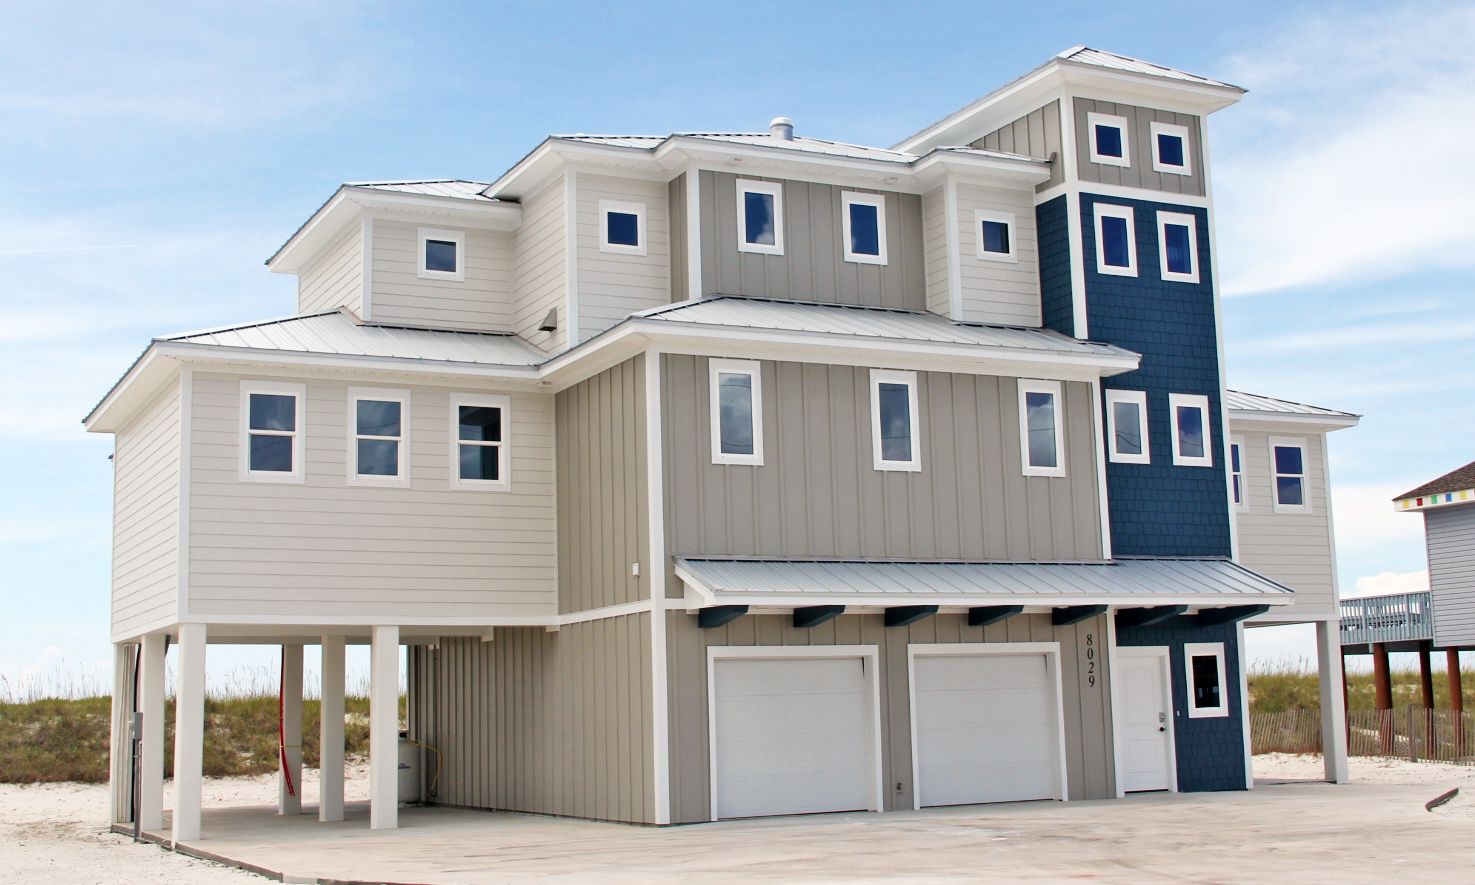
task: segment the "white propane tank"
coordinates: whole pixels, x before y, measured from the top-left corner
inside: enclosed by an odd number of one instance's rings
[[[398,784],[397,788],[398,802],[402,804],[422,802],[421,787],[421,746],[401,736],[398,743]]]

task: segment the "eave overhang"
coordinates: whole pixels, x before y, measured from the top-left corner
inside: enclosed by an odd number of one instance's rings
[[[1236,426],[1243,427],[1252,426],[1256,429],[1285,429],[1291,432],[1302,430],[1324,432],[1357,426],[1360,422],[1360,416],[1351,414],[1335,415],[1319,415],[1228,409],[1232,429]]]

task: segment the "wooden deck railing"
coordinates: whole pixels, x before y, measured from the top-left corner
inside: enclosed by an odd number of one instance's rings
[[[1423,640],[1433,639],[1433,616],[1430,592],[1419,592],[1340,600],[1341,624],[1340,628],[1341,642],[1346,645]]]

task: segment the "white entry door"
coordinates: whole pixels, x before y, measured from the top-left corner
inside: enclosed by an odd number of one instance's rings
[[[1122,789],[1127,792],[1175,789],[1172,710],[1168,663],[1168,649],[1164,647],[1122,647],[1117,650],[1118,674],[1114,680],[1122,694],[1121,712],[1123,719],[1119,732],[1122,738]]]

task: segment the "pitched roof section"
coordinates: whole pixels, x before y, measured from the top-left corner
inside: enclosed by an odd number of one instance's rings
[[[1226,391],[1226,407],[1233,411],[1250,412],[1268,415],[1288,415],[1354,419],[1360,418],[1357,414],[1230,389]]]
[[[791,139],[774,138],[769,132],[733,133],[676,132],[668,136],[572,134],[552,136],[556,140],[649,150],[653,150],[672,138],[690,138],[719,143],[754,146],[853,159],[873,160],[907,165],[915,162],[923,156],[879,147],[866,146],[796,135]],[[972,149],[944,148],[951,151],[999,159],[1020,160],[1035,163],[1048,162],[1037,158],[1004,152]]]
[[[1441,500],[1433,503],[1454,503],[1475,500],[1469,497],[1455,499],[1458,493],[1475,491],[1475,462],[1471,462],[1396,497],[1395,501],[1402,502],[1410,499],[1442,497],[1448,495],[1452,497],[1450,501]]]
[[[1141,74],[1196,84],[1236,89],[1240,87],[1220,81],[1123,55],[1080,45],[1059,53],[1056,58],[1061,60],[1131,73]]]
[[[395,192],[419,195],[449,197],[487,203],[499,202],[482,194],[489,183],[452,179],[428,179],[429,180],[344,182],[343,187]]]

